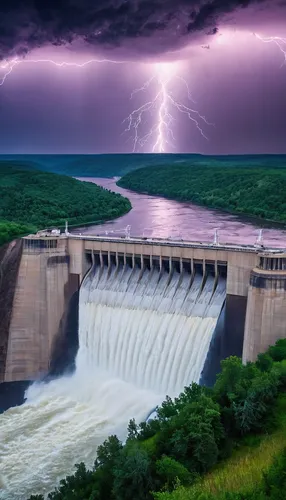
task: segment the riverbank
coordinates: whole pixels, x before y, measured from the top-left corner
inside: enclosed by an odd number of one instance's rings
[[[223,166],[202,166],[188,165],[170,166],[149,167],[128,173],[117,182],[119,186],[141,193],[146,193],[184,202],[191,202],[207,207],[245,216],[253,216],[262,220],[277,223],[286,223],[286,205],[285,201],[286,177],[286,169],[282,167],[254,167],[241,166],[237,167]]]
[[[91,223],[95,224],[114,219],[128,212],[132,208],[129,200],[116,193],[112,193],[93,183],[81,182],[67,176],[33,170],[22,170],[15,166],[2,164],[0,170],[0,245],[13,239],[51,226],[63,227],[67,219],[72,227],[82,224]]]

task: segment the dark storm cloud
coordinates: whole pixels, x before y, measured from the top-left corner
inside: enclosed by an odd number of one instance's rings
[[[83,40],[91,47],[120,47],[131,42],[133,47],[139,46],[141,40],[158,40],[157,45],[145,44],[145,51],[168,50],[185,44],[200,33],[213,34],[217,31],[221,17],[252,5],[256,6],[281,4],[285,6],[286,0],[0,0],[0,59],[7,58],[16,55],[23,55],[29,51],[47,44],[60,45],[66,45],[77,39]]]

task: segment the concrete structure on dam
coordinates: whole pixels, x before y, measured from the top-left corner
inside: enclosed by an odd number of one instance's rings
[[[252,361],[278,339],[285,336],[286,326],[286,254],[276,249],[266,250],[261,247],[250,246],[220,245],[216,242],[212,245],[202,244],[193,242],[152,239],[81,236],[67,234],[56,236],[31,236],[24,238],[10,321],[7,327],[7,345],[2,373],[2,381],[31,380],[48,373],[52,356],[67,307],[72,296],[78,290],[85,275],[92,266],[126,266],[152,269],[153,265],[168,271],[171,279],[173,271],[187,269],[190,275],[190,285],[195,274],[200,272],[203,286],[209,272],[218,277],[222,273],[226,278],[226,292],[225,313],[228,326],[227,336],[243,338],[243,361]]]

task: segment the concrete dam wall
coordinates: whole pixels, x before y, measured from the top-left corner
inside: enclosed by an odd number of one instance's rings
[[[60,374],[65,369],[67,361],[73,365],[78,343],[75,333],[77,327],[78,293],[82,286],[83,293],[87,293],[86,286],[90,284],[89,304],[92,296],[102,311],[115,306],[121,315],[124,308],[129,316],[140,313],[143,318],[137,320],[137,326],[147,320],[146,314],[168,314],[191,321],[199,317],[205,325],[207,318],[211,325],[204,348],[206,357],[217,319],[224,301],[224,325],[221,340],[220,359],[231,354],[243,355],[244,361],[255,360],[256,356],[279,338],[285,336],[286,312],[285,282],[286,276],[286,256],[277,252],[264,252],[256,248],[209,246],[173,242],[149,241],[108,238],[78,238],[70,236],[44,238],[34,237],[25,238],[17,246],[17,265],[13,267],[14,277],[10,295],[9,320],[1,324],[1,381],[34,380],[49,373]],[[188,332],[193,339],[193,325],[188,325]],[[201,329],[201,346],[206,341]],[[159,338],[161,324],[158,320],[157,326]],[[5,284],[9,281],[5,272]],[[174,325],[174,331],[182,326]],[[84,276],[90,271],[83,284]]]
[[[10,326],[13,309],[14,298],[22,252],[22,240],[17,240],[0,247],[0,383],[4,380],[5,376],[7,352],[9,339]]]
[[[69,257],[66,251],[66,245],[64,241],[59,244],[55,245],[53,240],[47,240],[33,241],[25,240],[20,261],[10,320],[6,356],[4,381],[27,380],[33,380],[47,374],[58,333],[72,294],[79,289],[79,276],[69,274]]]

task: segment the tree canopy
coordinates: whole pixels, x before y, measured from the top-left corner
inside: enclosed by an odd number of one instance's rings
[[[111,192],[102,188],[93,183],[84,182],[65,176],[33,170],[23,170],[15,166],[1,164],[0,172],[0,244],[27,233],[53,226],[64,226],[66,218],[72,224],[76,225],[113,219],[127,212],[131,207],[129,200],[116,193]]]
[[[258,166],[254,163],[249,166],[242,164],[231,166],[222,162],[197,165],[195,162],[186,162],[186,164],[148,167],[130,172],[119,180],[118,185],[135,191],[164,196],[175,200],[192,202],[206,206],[254,216],[259,218],[282,222],[286,222],[286,201],[285,197],[286,183],[286,167],[276,167]]]

